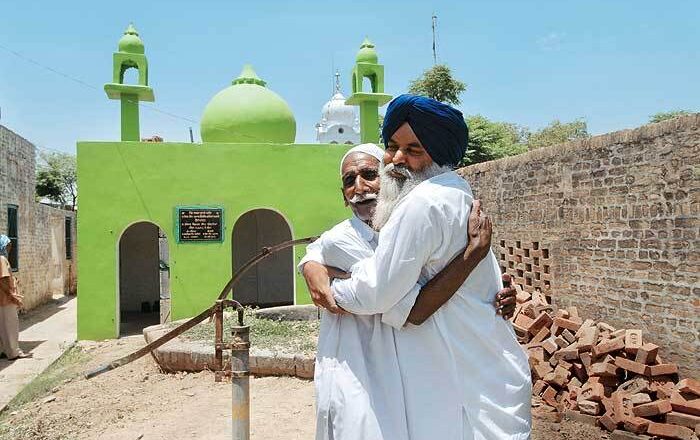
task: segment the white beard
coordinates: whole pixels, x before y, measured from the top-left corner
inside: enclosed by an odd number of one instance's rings
[[[396,205],[412,190],[422,182],[438,175],[451,171],[453,169],[448,166],[443,166],[433,163],[420,172],[414,172],[402,167],[398,168],[391,164],[385,165],[382,163],[380,167],[380,189],[377,204],[372,222],[373,229],[379,231],[388,221]],[[388,173],[393,170],[397,171],[404,175],[405,179],[396,178]]]

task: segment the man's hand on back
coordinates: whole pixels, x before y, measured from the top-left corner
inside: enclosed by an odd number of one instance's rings
[[[331,276],[336,277],[340,277],[343,272],[333,268],[329,268],[319,263],[312,261],[305,263],[302,271],[308,287],[313,302],[316,306],[321,307],[327,310],[331,313],[347,313],[337,305],[330,288],[330,280]]]
[[[468,228],[469,241],[465,253],[470,253],[475,256],[479,261],[487,255],[490,249],[492,234],[492,223],[490,218],[483,213],[481,200],[474,200],[470,214]],[[516,300],[515,299],[516,291],[511,285],[511,280],[510,275],[504,274],[502,278],[505,287],[497,293],[494,302],[496,313],[506,319],[510,319],[515,311]]]
[[[512,287],[511,280],[511,276],[507,274],[503,274],[502,277],[503,283],[505,287],[497,293],[494,303],[496,309],[496,313],[500,315],[505,319],[510,319],[514,313],[516,305],[516,290]]]

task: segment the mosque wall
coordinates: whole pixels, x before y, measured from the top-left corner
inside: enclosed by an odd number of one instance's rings
[[[615,327],[640,328],[655,343],[664,347],[667,357],[679,364],[684,373],[697,372],[700,368],[700,183],[700,114],[676,119],[529,152],[520,156],[474,165],[460,170],[494,220],[493,248],[504,269],[526,290],[542,290],[557,307],[577,306],[581,316],[607,322]]]
[[[232,274],[232,244],[236,221],[246,213],[259,208],[272,209],[284,217],[295,239],[318,235],[351,214],[343,203],[337,164],[349,147],[339,145],[187,143],[81,142],[77,145],[80,195],[80,246],[82,258],[79,263],[81,296],[78,306],[78,339],[101,339],[117,337],[118,271],[118,243],[126,228],[139,221],[148,221],[158,226],[168,238],[171,320],[194,316],[210,306]],[[179,206],[223,207],[223,242],[179,243],[174,210]],[[311,303],[302,277],[295,275],[295,304]],[[294,249],[294,265],[304,254],[303,245]],[[238,298],[234,287],[233,298]]]
[[[8,208],[17,208],[18,244],[18,269],[15,273],[23,295],[26,309],[30,309],[50,300],[53,294],[72,293],[76,292],[76,264],[75,213],[54,208],[35,202],[35,182],[36,150],[33,144],[12,131],[0,125],[0,233],[7,234],[9,225]],[[65,235],[66,219],[70,217],[72,250],[71,259],[66,258],[66,239]]]

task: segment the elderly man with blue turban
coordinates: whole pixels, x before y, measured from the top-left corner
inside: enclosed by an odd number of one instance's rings
[[[480,217],[479,202],[474,202],[476,207],[469,219],[469,246],[429,282],[424,285],[416,284],[417,298],[408,294],[405,300],[383,314],[369,315],[355,315],[344,313],[324,302],[323,296],[330,295],[329,275],[344,276],[339,270],[349,272],[354,264],[372,255],[377,245],[377,233],[372,228],[372,220],[380,189],[379,168],[385,152],[373,144],[363,144],[350,149],[341,160],[340,173],[342,184],[341,191],[345,204],[351,208],[354,215],[326,232],[316,241],[307,247],[307,252],[299,265],[315,303],[329,307],[329,311],[323,310],[315,367],[315,377],[317,421],[316,440],[382,440],[409,439],[409,434],[403,397],[404,392],[396,348],[394,333],[407,322],[419,325],[450,299],[469,274],[486,255],[490,248],[491,226],[487,217]],[[499,313],[505,318],[512,313],[515,301],[513,288],[500,292],[501,297],[495,305]]]
[[[8,256],[12,246],[11,240],[5,235],[0,235],[0,351],[6,357],[11,360],[27,357],[20,349],[18,343],[19,330],[18,309],[23,306],[18,290],[16,281],[13,275]]]
[[[386,148],[380,177],[381,189],[372,225],[379,233],[376,252],[353,266],[351,278],[333,281],[331,290],[338,307],[357,315],[384,314],[403,304],[414,302],[419,292],[414,286],[424,284],[433,277],[467,246],[467,227],[474,198],[469,184],[453,171],[467,150],[468,131],[460,111],[432,99],[404,94],[392,101],[387,110],[382,133]],[[403,387],[409,438],[413,440],[502,439],[524,440],[529,438],[531,425],[530,404],[531,382],[527,357],[517,341],[511,325],[493,313],[492,302],[502,286],[499,266],[491,249],[459,287],[455,295],[420,326],[408,323],[395,334],[396,351]]]

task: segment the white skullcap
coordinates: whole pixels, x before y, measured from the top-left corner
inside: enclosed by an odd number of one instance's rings
[[[342,158],[340,162],[340,174],[342,177],[342,167],[345,160],[349,155],[356,153],[362,153],[367,154],[375,158],[381,162],[384,155],[384,151],[375,144],[371,143],[364,143],[356,146],[350,149]]]

